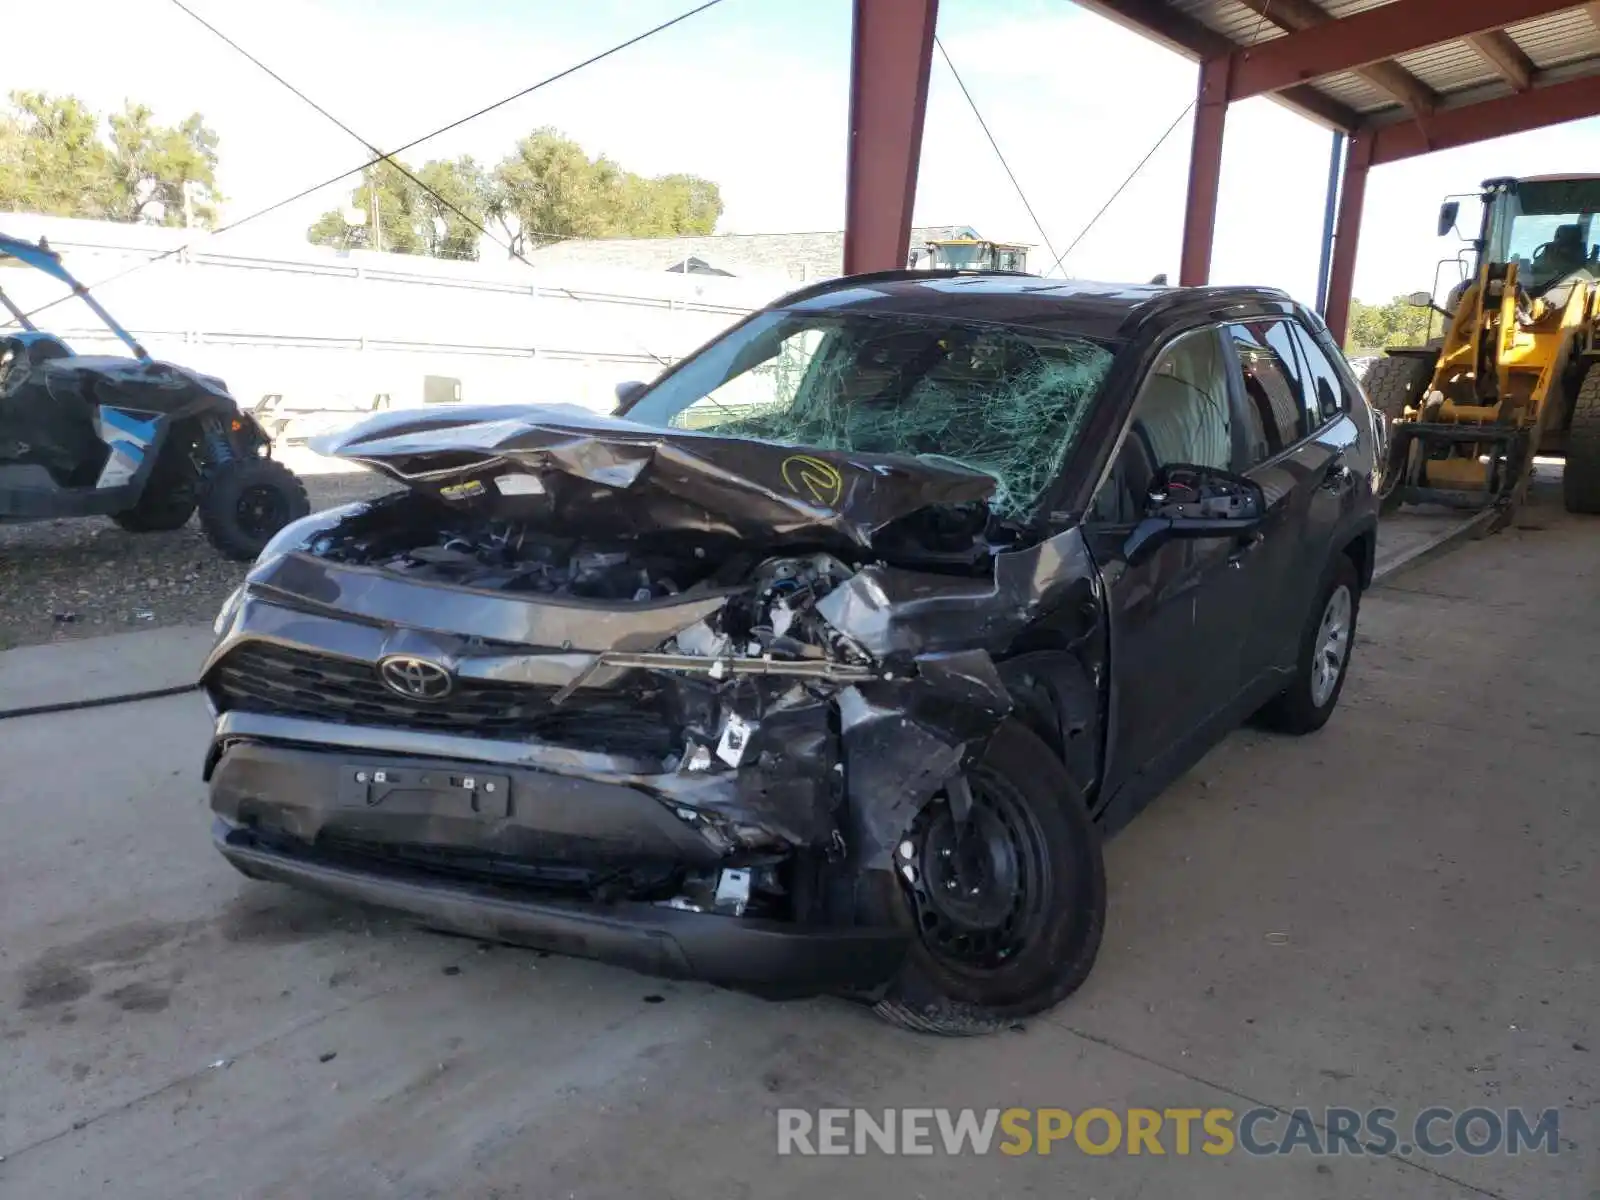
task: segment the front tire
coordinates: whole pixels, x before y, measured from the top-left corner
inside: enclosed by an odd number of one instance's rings
[[[210,473],[199,501],[199,520],[208,539],[223,556],[239,561],[253,561],[273,536],[288,523],[309,514],[310,506],[304,485],[287,467],[269,458],[249,458],[221,464]]]
[[[1420,404],[1420,395],[1432,378],[1433,365],[1425,359],[1392,356],[1378,359],[1369,366],[1362,380],[1363,386],[1374,409],[1381,413],[1387,426],[1401,417],[1406,406]]]
[[[1330,578],[1325,582],[1311,608],[1299,645],[1294,682],[1260,712],[1263,723],[1282,732],[1300,735],[1310,733],[1325,725],[1337,704],[1347,676],[1361,598],[1360,577],[1352,560],[1342,553],[1336,559]]]
[[[1100,840],[1087,809],[1057,758],[1031,730],[1009,719],[996,730],[978,763],[966,775],[973,801],[966,823],[957,829],[947,796],[938,796],[921,811],[894,854],[914,934],[905,962],[875,1009],[891,1023],[920,1032],[948,1035],[988,1033],[1055,1006],[1083,983],[1093,966],[1103,935],[1107,900]]]

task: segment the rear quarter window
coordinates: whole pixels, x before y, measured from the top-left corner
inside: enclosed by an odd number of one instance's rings
[[[1294,323],[1289,326],[1295,341],[1307,365],[1305,397],[1312,427],[1317,429],[1349,409],[1350,403],[1345,380],[1328,356],[1319,341],[1298,324]]]

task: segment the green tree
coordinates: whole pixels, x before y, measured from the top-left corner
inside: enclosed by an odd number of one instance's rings
[[[644,237],[712,233],[723,207],[717,184],[686,173],[647,178],[626,170],[603,155],[591,159],[578,143],[551,128],[542,128],[521,139],[513,151],[493,172],[488,211],[510,238],[514,251],[566,237]]]
[[[454,159],[429,161],[416,175],[427,189],[419,189],[418,207],[428,218],[422,232],[425,253],[437,257],[460,259],[477,259],[480,228],[487,217],[489,177],[470,155]]]
[[[12,92],[9,97],[11,110],[3,117],[4,141],[11,147],[15,165],[1,177],[0,205],[11,211],[29,211],[61,216],[101,218],[113,201],[113,172],[109,150],[100,137],[98,117],[75,96],[53,97],[41,92]]]
[[[109,137],[102,136],[102,119],[75,96],[55,97],[43,92],[12,92],[8,111],[0,115],[0,209],[93,219],[173,225],[215,225],[221,197],[216,185],[219,137],[197,112],[176,126],[157,125],[149,108],[131,103],[108,121]]]
[[[1369,305],[1355,299],[1351,304],[1346,342],[1347,352],[1374,351],[1393,346],[1422,345],[1428,340],[1430,322],[1434,315],[1432,310],[1412,305],[1403,297],[1396,297],[1386,305]]]
[[[512,153],[489,172],[470,157],[431,161],[415,172],[387,163],[369,171],[351,197],[351,208],[362,215],[353,224],[342,209],[326,212],[308,229],[308,240],[318,244],[455,258],[477,258],[480,251],[478,225],[494,230],[515,256],[534,246],[567,237],[645,237],[712,232],[723,209],[719,187],[708,180],[682,173],[647,179],[602,156],[590,158],[578,143],[547,127],[520,139]],[[372,218],[376,187],[377,221]]]
[[[110,117],[114,165],[118,176],[114,209],[121,214],[112,218],[173,226],[191,224],[214,227],[221,198],[216,186],[218,136],[196,112],[174,128],[157,125],[149,108],[129,102],[122,113]]]
[[[486,217],[488,183],[484,173],[470,156],[453,160],[431,160],[419,170],[387,161],[369,169],[351,196],[351,215],[359,214],[358,223],[351,223],[344,209],[326,212],[307,230],[309,242],[349,249],[375,249],[388,252],[474,260],[478,253],[478,228]],[[377,203],[374,220],[374,190]]]

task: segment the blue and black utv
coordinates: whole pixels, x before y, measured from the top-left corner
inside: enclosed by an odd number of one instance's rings
[[[61,338],[36,328],[26,312],[0,290],[0,302],[12,319],[0,327],[0,523],[85,516],[107,516],[130,532],[180,529],[196,511],[206,536],[222,555],[252,561],[278,529],[310,511],[304,485],[287,467],[271,458],[271,440],[252,416],[239,407],[222,380],[154,359],[70,273],[50,247],[0,235],[0,264],[35,267],[69,287],[130,350],[133,357],[76,354]]]

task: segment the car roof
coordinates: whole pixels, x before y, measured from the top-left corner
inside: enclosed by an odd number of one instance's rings
[[[768,310],[833,311],[893,316],[921,316],[950,321],[995,323],[1111,341],[1130,340],[1154,326],[1193,324],[1208,319],[1285,312],[1295,301],[1277,289],[1247,287],[1184,288],[1155,285],[1055,279],[1010,272],[950,270],[946,271],[895,271],[836,278],[791,293],[769,304]]]

